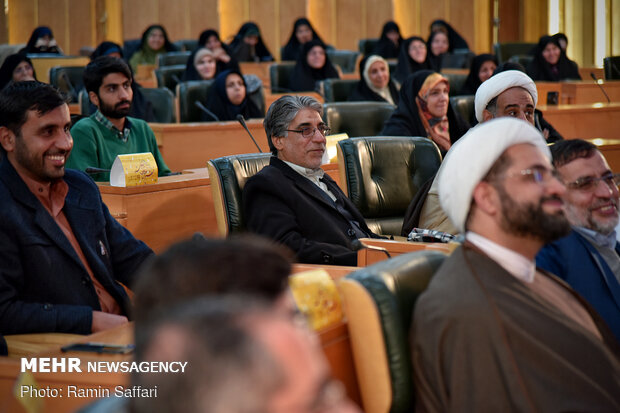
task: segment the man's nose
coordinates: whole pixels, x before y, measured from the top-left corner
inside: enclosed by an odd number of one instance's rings
[[[72,149],[73,144],[73,140],[71,135],[69,131],[62,131],[57,139],[55,144],[58,149],[60,149],[68,151]]]

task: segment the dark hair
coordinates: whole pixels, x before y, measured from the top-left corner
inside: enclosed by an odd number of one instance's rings
[[[270,150],[273,155],[277,157],[277,150],[272,141],[273,136],[284,137],[288,136],[287,130],[290,124],[297,115],[301,109],[309,109],[314,110],[322,116],[322,105],[314,98],[309,96],[291,95],[286,95],[281,97],[270,106],[264,119],[263,124],[267,137]]]
[[[142,320],[157,308],[167,308],[196,296],[211,294],[240,293],[257,296],[272,303],[286,289],[293,255],[286,248],[257,236],[245,235],[226,239],[208,239],[198,237],[175,244],[166,251],[150,261],[141,270],[135,288],[136,297],[135,302],[136,320]]]
[[[132,78],[132,74],[130,69],[126,62],[121,59],[109,56],[100,56],[88,64],[84,70],[83,79],[85,87],[88,92],[93,92],[98,95],[100,86],[102,85],[103,79],[105,76],[111,73],[120,73],[126,76],[130,81]]]
[[[6,127],[19,136],[21,128],[27,119],[27,112],[34,109],[38,114],[43,115],[68,102],[68,98],[56,88],[48,84],[36,81],[13,82],[0,92],[0,127]]]
[[[92,61],[99,57],[103,56],[107,56],[112,53],[119,53],[122,59],[124,57],[124,53],[121,46],[116,43],[108,41],[103,41],[105,42],[100,43],[93,52],[90,57],[91,61]]]
[[[550,146],[550,150],[552,155],[554,167],[558,168],[571,162],[576,159],[583,158],[590,158],[598,148],[590,142],[580,139],[571,139],[567,140],[559,141]]]
[[[164,38],[164,44],[163,48],[168,52],[177,51],[176,46],[170,42],[166,30],[162,25],[154,24],[147,27],[147,29],[143,32],[139,49],[144,49],[148,42],[148,37],[151,31],[155,29],[158,29],[162,31]]]

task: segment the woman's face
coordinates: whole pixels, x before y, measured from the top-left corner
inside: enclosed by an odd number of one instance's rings
[[[12,80],[15,82],[30,81],[34,80],[34,72],[32,66],[26,61],[21,61],[14,70],[12,74]]]
[[[306,43],[312,40],[313,36],[313,34],[311,28],[307,25],[303,24],[298,26],[295,32],[296,37],[299,43],[302,44]]]
[[[435,117],[442,117],[447,114],[449,98],[448,92],[449,90],[447,83],[443,81],[439,83],[428,92],[426,96],[427,107],[429,112]]]
[[[211,35],[207,40],[205,47],[209,49],[210,50],[215,50],[220,48],[221,47],[221,43],[215,35]]]
[[[149,47],[153,50],[158,50],[162,48],[164,46],[165,42],[164,34],[162,30],[156,28],[151,30],[147,38],[147,43]]]
[[[543,51],[542,54],[544,58],[549,64],[554,65],[558,63],[560,56],[561,50],[558,46],[551,42],[546,45],[546,46]]]
[[[484,82],[491,77],[493,73],[497,66],[494,61],[485,61],[481,66],[478,73],[478,76],[481,82]]]
[[[426,60],[427,52],[427,48],[425,43],[419,40],[415,40],[410,43],[408,50],[409,55],[414,61],[418,63],[422,63]]]
[[[386,33],[386,37],[395,44],[398,44],[399,38],[399,34],[397,31],[393,30],[391,31],[389,31]]]
[[[310,67],[314,69],[321,69],[325,65],[326,57],[325,51],[322,47],[318,46],[313,46],[310,50],[307,55],[307,62]]]
[[[226,89],[226,93],[229,101],[234,105],[240,105],[246,97],[246,89],[243,80],[237,73],[232,73],[227,76],[225,84]]]
[[[215,76],[216,70],[216,61],[214,57],[210,55],[206,55],[199,59],[196,63],[196,69],[199,74],[203,80],[207,80],[211,79]]]
[[[449,48],[448,38],[446,34],[442,32],[437,32],[434,36],[431,45],[431,50],[433,55],[437,56],[444,53],[447,53]]]
[[[383,61],[378,61],[373,63],[370,67],[368,71],[368,75],[371,81],[372,85],[376,88],[381,89],[385,88],[388,84],[389,80],[389,73],[387,65]]]

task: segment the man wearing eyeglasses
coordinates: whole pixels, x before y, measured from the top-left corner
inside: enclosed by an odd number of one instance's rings
[[[615,229],[619,220],[618,210],[619,198],[618,186],[620,177],[611,171],[604,157],[594,144],[582,140],[569,140],[555,143],[551,148],[554,165],[566,186],[566,192],[564,196],[566,215],[573,229],[569,235],[545,246],[537,256],[537,265],[561,277],[586,299],[594,307],[610,326],[616,337],[620,340],[620,246],[617,242]]]
[[[465,234],[466,242],[446,259],[417,301],[413,316],[412,346],[417,410],[434,412],[581,411],[620,411],[620,351],[613,334],[593,308],[560,279],[535,266],[535,256],[544,244],[566,235],[571,230],[563,210],[564,185],[558,180],[551,164],[551,154],[541,133],[528,123],[507,117],[488,121],[469,131],[449,150],[438,177],[440,202],[455,226]]]
[[[352,247],[352,241],[366,237],[377,237],[367,226],[361,214],[332,179],[320,168],[326,148],[326,135],[329,131],[322,119],[322,106],[316,99],[305,96],[287,96],[280,98],[271,105],[264,120],[264,126],[272,156],[269,165],[247,181],[243,191],[243,203],[248,229],[286,245],[296,253],[298,262],[320,264],[357,265],[357,254]]]

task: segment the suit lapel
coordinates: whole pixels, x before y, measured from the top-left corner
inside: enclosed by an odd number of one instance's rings
[[[620,308],[620,286],[614,274],[612,273],[610,268],[604,260],[604,259],[592,244],[586,239],[579,234],[577,234],[579,240],[585,247],[598,269],[618,308]],[[616,252],[619,253],[620,247],[616,242]]]

